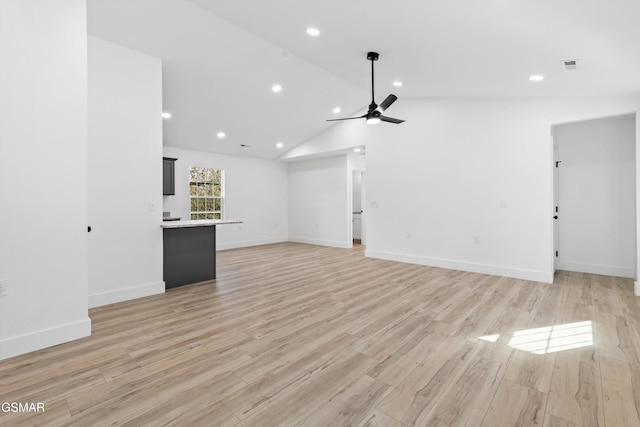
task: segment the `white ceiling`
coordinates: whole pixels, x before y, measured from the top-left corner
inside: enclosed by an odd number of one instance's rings
[[[88,0],[88,33],[163,59],[163,107],[174,115],[164,123],[165,145],[222,153],[272,159],[337,123],[327,123],[335,106],[343,107],[339,117],[363,114],[370,101],[370,63],[365,59],[368,51],[380,52],[380,60],[376,64],[376,102],[393,92],[400,98],[449,97],[589,96],[640,96],[640,0],[213,0]],[[578,58],[578,70],[564,71],[562,60]],[[321,30],[320,37],[312,38],[304,32],[311,25]],[[542,73],[546,79],[539,83],[529,82],[528,75]],[[279,95],[271,92],[274,82],[284,87]],[[396,78],[405,84],[399,89],[390,84]],[[224,141],[215,138],[218,131],[227,132]],[[279,140],[286,145],[282,150],[274,146]],[[386,113],[394,117],[392,106]]]

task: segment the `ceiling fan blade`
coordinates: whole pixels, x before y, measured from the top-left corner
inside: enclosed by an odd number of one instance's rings
[[[366,116],[366,114],[358,117],[343,118],[337,119],[328,119],[325,121],[338,121],[349,120],[365,118]]]
[[[380,120],[383,121],[392,123],[397,124],[403,123],[405,120],[398,119],[390,117],[384,116],[385,115],[380,115]]]
[[[392,94],[391,94],[387,96],[387,97],[378,107],[379,111],[383,112],[398,99],[397,98],[396,96]]]

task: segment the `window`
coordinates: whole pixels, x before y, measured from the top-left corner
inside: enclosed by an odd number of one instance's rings
[[[190,167],[189,191],[190,197],[190,217],[192,220],[201,219],[223,219],[223,206],[224,188],[223,184],[224,176],[224,171],[221,169],[198,167]]]

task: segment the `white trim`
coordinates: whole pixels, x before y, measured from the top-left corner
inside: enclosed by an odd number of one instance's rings
[[[635,278],[635,269],[615,266],[602,265],[558,260],[556,269],[569,271],[603,275],[628,278]]]
[[[635,281],[634,284],[634,292],[636,296],[640,296],[640,283],[637,281]]]
[[[257,240],[241,241],[226,243],[216,243],[216,250],[223,250],[264,245],[286,242],[288,241],[288,237],[277,237],[273,238],[261,239]]]
[[[300,237],[290,236],[288,241],[292,242],[324,246],[340,248],[353,248],[353,243],[351,240],[347,242],[335,241],[315,239]]]
[[[484,264],[455,261],[451,260],[409,255],[378,251],[365,250],[365,257],[382,259],[436,267],[500,276],[547,283],[553,283],[554,276],[552,272],[518,269],[507,267]]]
[[[108,291],[89,295],[89,308],[93,308],[134,299],[164,293],[165,291],[165,285],[164,281],[161,281],[153,283]]]
[[[18,336],[7,338],[0,341],[0,360],[1,360],[60,344],[89,336],[91,335],[91,319],[88,317],[79,321]]]

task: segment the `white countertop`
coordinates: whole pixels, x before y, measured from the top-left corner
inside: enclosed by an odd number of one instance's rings
[[[243,221],[235,220],[181,220],[179,221],[164,221],[160,226],[163,228],[175,228],[198,227],[202,227],[222,225],[231,224],[239,224]]]

